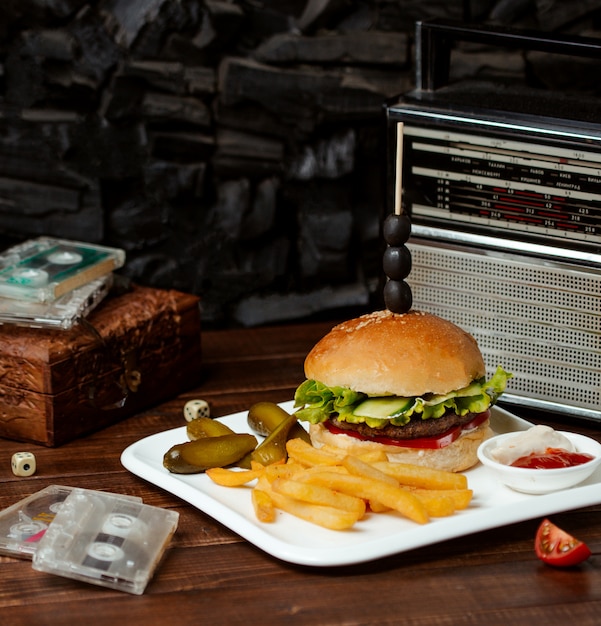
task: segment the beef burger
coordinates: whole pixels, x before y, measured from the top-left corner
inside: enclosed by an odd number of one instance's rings
[[[389,460],[417,464],[452,471],[463,471],[477,463],[476,449],[492,432],[489,425],[490,409],[504,389],[511,375],[499,367],[493,376],[487,379],[482,355],[474,338],[454,324],[435,315],[414,310],[403,315],[384,310],[364,315],[336,326],[314,346],[305,361],[306,380],[295,392],[296,417],[310,423],[310,437],[317,448],[328,442],[355,454],[375,448],[385,451]]]

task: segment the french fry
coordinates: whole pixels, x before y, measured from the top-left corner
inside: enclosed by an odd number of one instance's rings
[[[331,444],[324,444],[318,449],[324,452],[336,456],[340,460],[345,457],[348,453],[342,449],[335,446]]]
[[[303,467],[302,471],[295,475],[295,480],[303,481],[306,480],[306,477],[314,473],[327,472],[335,473],[348,474],[348,470],[342,465],[329,466],[315,465],[316,466]]]
[[[265,491],[269,493],[271,492],[271,484],[267,478],[266,473],[265,473],[259,477],[254,487],[254,490],[261,490]]]
[[[331,530],[346,530],[350,528],[357,522],[359,518],[357,514],[346,511],[339,510],[332,507],[306,503],[273,491],[270,495],[276,507],[279,509],[302,519]]]
[[[287,463],[285,464],[278,464],[270,465],[265,468],[265,474],[270,483],[279,478],[289,478],[305,470],[305,467],[297,463]]]
[[[363,452],[355,456],[366,463],[372,464],[378,462],[385,462],[389,459],[384,451],[376,450],[371,450],[373,451]]]
[[[338,464],[339,460],[337,456],[328,452],[315,448],[301,439],[292,439],[286,442],[286,446],[289,457],[306,466],[320,465],[333,466]]]
[[[267,523],[271,523],[275,521],[276,511],[273,501],[269,493],[261,489],[255,489],[252,490],[251,497],[254,511],[256,516],[259,521]]]
[[[374,513],[383,513],[387,512],[391,510],[391,508],[382,504],[381,503],[376,501],[371,500],[368,502],[370,510]]]
[[[264,468],[238,471],[230,469],[216,467],[218,468],[211,468],[206,470],[206,473],[212,481],[222,486],[235,487],[244,485],[258,478],[265,470]]]
[[[368,501],[378,502],[393,509],[411,520],[421,524],[427,523],[429,519],[425,506],[416,496],[409,491],[385,482],[377,481],[362,476],[348,475],[337,473],[320,472],[312,474],[309,482],[364,499]]]
[[[397,487],[399,486],[398,481],[392,477],[380,471],[359,457],[347,455],[342,462],[345,469],[351,474],[374,480],[379,480]],[[383,513],[391,510],[390,506],[385,505],[378,501],[372,499],[368,501],[370,510],[375,513]]]
[[[371,479],[387,483],[398,488],[399,483],[395,478],[381,471],[370,464],[365,462],[358,457],[347,455],[342,461],[342,465],[347,469],[350,474],[361,476]]]
[[[357,519],[361,519],[364,515],[366,509],[365,502],[360,498],[335,491],[326,487],[292,480],[282,479],[276,479],[272,484],[273,491],[295,499],[314,504],[328,506],[345,511],[348,511],[357,515]]]
[[[453,499],[447,495],[439,495],[434,497],[425,492],[420,494],[413,493],[422,503],[429,517],[445,517],[453,515],[456,509]]]
[[[385,452],[381,450],[370,450],[368,451],[352,455],[360,459],[366,463],[385,462],[389,460]],[[348,452],[331,444],[325,444],[319,449],[325,452],[332,454],[338,458],[341,459],[348,455]]]
[[[455,511],[464,509],[468,507],[473,497],[473,491],[469,489],[434,490],[418,488],[407,488],[415,495],[423,501],[426,498],[433,500],[437,498],[448,498],[452,500]]]
[[[431,489],[467,489],[467,478],[465,475],[408,464],[388,462],[376,462],[373,467],[391,476],[397,480],[400,484]]]
[[[288,459],[267,466],[253,460],[250,470],[215,468],[207,470],[206,474],[217,484],[230,487],[243,486],[255,481],[251,494],[252,504],[257,520],[270,524],[276,520],[276,511],[280,510],[328,529],[347,530],[364,517],[367,508],[376,514],[394,511],[419,524],[427,523],[431,518],[451,515],[468,507],[474,494],[467,486],[467,476],[414,465],[388,462],[383,454],[378,452],[350,455],[344,450],[331,445],[315,448],[301,439],[292,439],[287,442]]]

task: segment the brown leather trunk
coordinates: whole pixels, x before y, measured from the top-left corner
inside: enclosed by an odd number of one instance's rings
[[[201,358],[200,310],[198,297],[173,290],[163,290],[134,286],[130,292],[107,298],[85,320],[68,331],[28,328],[7,324],[0,327],[0,437],[52,446],[58,446],[82,435],[95,431],[175,395],[199,383]]]

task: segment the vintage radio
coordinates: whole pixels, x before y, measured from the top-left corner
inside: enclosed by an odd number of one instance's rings
[[[459,41],[601,58],[601,42],[589,38],[544,36],[489,27],[472,28],[436,20],[416,25],[416,89],[387,107],[391,208],[396,201],[412,218],[412,235],[408,245],[412,255],[412,270],[407,280],[412,287],[414,307],[433,312],[456,322],[476,336],[491,372],[499,364],[514,374],[504,400],[512,404],[593,420],[601,420],[601,119],[599,99],[537,91],[521,86],[464,81],[453,84],[448,79],[453,47]]]

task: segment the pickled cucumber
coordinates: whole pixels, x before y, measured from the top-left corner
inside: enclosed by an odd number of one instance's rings
[[[251,460],[261,463],[263,465],[267,465],[287,459],[286,442],[288,440],[291,429],[297,422],[294,416],[288,414],[288,417],[277,426],[272,432],[250,455]]]
[[[277,426],[289,418],[291,415],[275,403],[262,401],[255,404],[249,409],[247,420],[248,424],[253,431],[260,435],[267,437],[277,428]],[[292,426],[289,432],[289,438],[301,438],[309,443],[310,439],[308,433],[295,418],[295,422]]]
[[[195,440],[207,437],[215,437],[225,435],[235,434],[235,432],[224,423],[209,417],[199,417],[187,423],[186,428],[187,435],[190,440]]]
[[[214,437],[204,437],[196,440],[174,445],[165,454],[163,460],[164,467],[173,473],[185,474],[200,473],[210,468],[217,467],[224,467],[234,464],[256,448],[258,442],[255,436],[248,434],[230,434]]]

